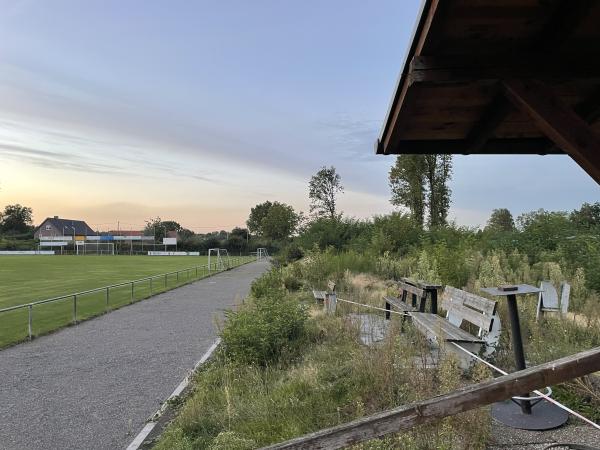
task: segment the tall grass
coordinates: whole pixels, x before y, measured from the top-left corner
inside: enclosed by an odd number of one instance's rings
[[[274,339],[281,348],[294,348],[294,340],[303,344],[297,351],[281,352],[267,364],[242,357],[226,342],[212,363],[196,374],[193,394],[181,409],[178,416],[157,445],[156,449],[250,449],[281,441],[451,390],[467,382],[452,355],[444,356],[438,368],[423,369],[431,360],[429,345],[409,325],[401,335],[399,322],[393,322],[383,342],[375,346],[366,346],[361,343],[357,323],[340,309],[338,316],[325,316],[320,308],[313,308],[302,326],[303,331],[284,342]],[[436,426],[423,428],[378,442],[366,444],[358,448],[482,448],[487,438],[489,418],[486,412],[465,413],[460,419],[448,419]],[[280,301],[290,307],[313,302],[308,292],[288,293],[282,290],[284,283],[284,270],[275,270],[254,285],[254,296],[239,313],[245,316],[243,327],[229,321],[222,334],[231,338],[239,330],[240,336],[250,350],[264,340],[271,340],[271,331],[261,318],[260,308],[278,308],[271,302],[273,291],[282,294]],[[247,333],[252,324],[265,334]]]

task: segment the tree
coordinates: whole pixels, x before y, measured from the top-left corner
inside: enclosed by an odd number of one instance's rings
[[[274,202],[267,201],[251,208],[251,213],[246,223],[250,231],[258,235],[275,240],[279,240],[289,237],[295,230],[300,220],[301,216],[294,211],[293,207],[276,201]]]
[[[144,230],[144,236],[154,236],[156,242],[161,242],[164,237],[166,237],[167,232],[173,231],[180,232],[185,229],[178,223],[174,221],[164,221],[158,216],[153,219],[145,220],[146,224]],[[189,233],[186,234],[188,238],[190,233],[194,233],[189,230],[185,230]]]
[[[392,193],[392,197],[390,201],[394,206],[404,206],[409,209],[413,218],[419,225],[423,225],[425,208],[425,184],[423,175],[424,171],[424,161],[421,155],[399,155],[389,173],[389,183]]]
[[[486,225],[485,230],[499,232],[497,231],[501,231],[510,232],[515,230],[515,225],[513,217],[511,213],[508,209],[504,208],[500,208],[498,209],[494,209]]]
[[[448,155],[399,155],[394,166],[389,171],[389,183],[392,194],[391,203],[396,206],[403,206],[408,208],[417,224],[423,225],[426,209],[428,214],[428,223],[430,227],[445,225],[451,201],[451,191],[448,186],[452,171],[452,157]]]
[[[429,211],[429,227],[444,226],[447,222],[447,217],[451,201],[451,191],[448,186],[448,182],[451,178],[452,164],[452,155],[425,155],[424,157],[426,172],[425,176],[428,184],[428,199],[427,204]]]
[[[600,226],[600,202],[597,202],[593,204],[584,203],[579,210],[574,210],[570,215],[570,220],[579,227],[582,228],[588,229]]]
[[[334,220],[337,216],[336,211],[337,193],[343,193],[344,189],[341,183],[341,177],[336,171],[335,167],[331,166],[330,168],[323,166],[311,179],[309,185],[310,213],[315,212],[317,217],[328,217]]]
[[[18,234],[30,232],[32,228],[32,208],[20,205],[21,204],[16,204],[12,205],[6,205],[3,212],[0,215],[0,232],[6,234]]]
[[[289,237],[295,230],[298,223],[299,217],[291,206],[278,202],[274,202],[261,223],[262,236],[275,240],[281,240]]]
[[[246,223],[250,232],[255,234],[262,235],[262,222],[265,217],[274,204],[268,200],[263,203],[259,204],[252,208],[248,219]]]

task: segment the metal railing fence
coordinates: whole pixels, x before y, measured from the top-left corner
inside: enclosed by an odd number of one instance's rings
[[[30,340],[35,336],[34,329],[34,308],[43,305],[68,300],[72,303],[72,318],[70,323],[75,324],[81,319],[92,317],[115,308],[139,301],[158,293],[165,292],[188,283],[256,260],[253,256],[239,256],[230,258],[230,264],[223,265],[218,262],[191,267],[129,281],[59,296],[24,304],[17,305],[0,309],[0,319],[7,313],[27,309],[27,336]],[[105,308],[89,311],[87,315],[78,313],[78,308],[82,307],[81,301],[82,297],[102,293]],[[7,340],[7,336],[0,336],[0,347],[23,340],[15,336],[14,340],[3,341]],[[121,288],[119,303],[111,303],[111,292]],[[126,286],[128,301],[123,301],[123,290]],[[50,331],[58,328],[62,325],[58,325],[45,331]]]

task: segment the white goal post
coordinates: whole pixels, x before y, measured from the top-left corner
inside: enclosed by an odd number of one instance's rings
[[[257,257],[257,261],[263,261],[267,259],[269,257],[268,252],[266,248],[257,248],[257,252],[256,253]]]
[[[99,242],[101,241],[89,242],[75,241],[76,253],[78,255],[114,255],[114,243],[110,242]]]
[[[217,270],[223,270],[231,267],[230,258],[227,249],[213,248],[208,250],[208,268],[209,272],[212,268],[211,261],[211,256],[216,257],[216,262],[213,261]]]

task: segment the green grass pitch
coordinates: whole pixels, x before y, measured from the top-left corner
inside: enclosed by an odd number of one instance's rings
[[[107,256],[80,256],[13,255],[0,257],[0,309],[15,305],[23,304],[96,288],[206,264],[207,256],[162,257],[158,256],[127,256],[123,255]],[[82,295],[77,297],[77,320],[79,321],[131,303],[131,285],[110,289],[107,304],[105,291]],[[71,324],[73,320],[73,297],[37,306],[32,309],[33,335],[40,335],[57,328]],[[21,309],[0,314],[0,347],[26,339],[28,335],[28,309]],[[178,278],[175,274],[153,280],[152,287],[148,281],[134,284],[134,300],[138,300],[196,279],[196,271],[192,270],[188,273],[181,273]],[[204,271],[198,270],[198,279],[206,275]]]

